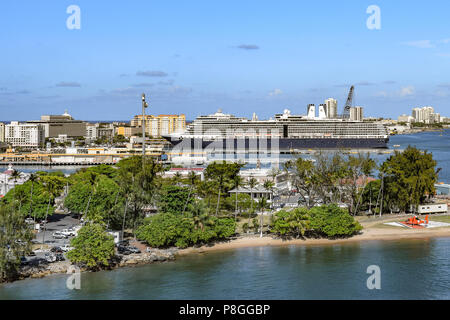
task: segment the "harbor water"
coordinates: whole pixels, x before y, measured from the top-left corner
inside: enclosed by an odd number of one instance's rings
[[[320,246],[254,247],[182,256],[171,262],[154,264],[137,267],[81,274],[81,290],[70,290],[65,286],[69,275],[55,275],[40,279],[31,279],[0,285],[0,299],[390,299],[450,299],[450,238],[392,241],[372,241]],[[378,266],[380,270],[380,289],[368,289],[367,280],[372,274],[366,272],[369,266]]]

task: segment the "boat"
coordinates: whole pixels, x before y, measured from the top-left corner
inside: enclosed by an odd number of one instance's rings
[[[191,152],[195,150],[201,150],[210,153],[232,153],[237,151],[273,153],[282,152],[292,152],[292,150],[335,149],[386,149],[389,139],[389,135],[384,125],[378,122],[367,122],[336,118],[330,119],[323,116],[316,117],[309,114],[308,116],[294,115],[287,109],[281,114],[276,114],[274,119],[264,120],[242,118],[229,114],[225,114],[219,109],[216,113],[205,116],[199,116],[188,126],[184,132],[178,132],[162,136],[171,143],[174,149],[183,152]]]

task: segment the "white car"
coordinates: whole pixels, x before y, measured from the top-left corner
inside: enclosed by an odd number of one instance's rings
[[[60,247],[62,250],[62,251],[67,252],[73,249],[75,249],[68,244],[66,244]]]
[[[75,236],[76,236],[76,232],[70,229],[63,229],[62,231],[61,229],[61,234],[62,234],[68,237]]]

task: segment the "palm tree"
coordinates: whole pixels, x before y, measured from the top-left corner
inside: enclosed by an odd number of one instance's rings
[[[267,180],[266,180],[263,185],[264,189],[267,191],[271,191],[272,196],[273,194],[274,182]]]
[[[31,173],[29,177],[29,181],[31,182],[30,201],[30,208],[29,215],[31,218],[32,214],[33,196],[33,192],[34,184],[38,179],[37,175],[35,173]],[[33,219],[34,223],[36,222],[35,219],[35,215],[33,215]]]
[[[193,189],[195,185],[197,179],[197,175],[194,171],[190,171],[188,175],[188,182],[189,180],[190,187],[187,199],[183,209],[183,213],[184,213],[188,203],[189,203],[190,197]]]
[[[272,179],[272,182],[275,183],[275,178],[281,173],[280,169],[274,167],[270,170],[269,175]]]
[[[218,196],[217,200],[216,211],[215,215],[217,216],[218,214],[220,203],[220,201],[221,193],[224,181],[224,174],[220,173],[219,176],[215,177],[217,178],[218,190]]]
[[[236,191],[235,194],[235,223],[237,219],[238,205],[238,191],[239,187],[243,185],[243,180],[241,176],[240,175],[236,175],[233,180],[234,184],[234,187]]]
[[[14,183],[13,185],[14,193],[14,199],[15,197],[15,188],[17,181],[20,177],[20,173],[16,170],[14,168],[9,178],[10,181],[11,179]]]
[[[251,212],[253,212],[253,189],[258,185],[258,181],[252,176],[251,176],[247,183],[250,188],[251,192]],[[249,226],[250,224],[250,213],[249,215]]]
[[[268,205],[267,201],[265,197],[262,197],[258,203],[258,208],[260,211],[260,236],[262,239],[263,235],[263,219],[264,211],[267,207]]]
[[[193,219],[194,228],[195,230],[199,229],[203,231],[205,226],[208,225],[212,225],[213,223],[212,219],[211,218],[206,211],[206,210],[205,206],[203,202],[196,202],[193,207],[192,213]]]
[[[44,194],[49,197],[48,198],[48,203],[45,217],[44,222],[44,229],[42,245],[45,244],[46,225],[47,221],[48,214],[50,206],[51,200],[56,196],[57,190],[55,183],[51,180],[49,179],[45,179],[43,184],[44,186]]]
[[[88,211],[91,200],[96,188],[98,177],[97,173],[91,172],[89,172],[89,183],[91,187],[91,192],[88,201],[85,211],[85,216],[87,216]],[[80,218],[81,220],[81,217]]]

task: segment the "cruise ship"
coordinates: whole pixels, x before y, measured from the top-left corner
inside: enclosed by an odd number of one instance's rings
[[[276,114],[274,118],[267,120],[259,120],[255,114],[252,119],[245,118],[223,113],[220,109],[215,113],[207,116],[200,116],[187,126],[185,131],[164,136],[173,146],[173,150],[182,152],[203,151],[210,153],[257,152],[274,153],[278,152],[285,153],[308,149],[369,149],[386,148],[389,140],[389,135],[384,125],[376,122],[354,121],[342,118],[328,119],[323,108],[319,108],[319,116],[316,118],[314,105],[309,105],[307,115],[294,115],[286,108],[282,114]]]

